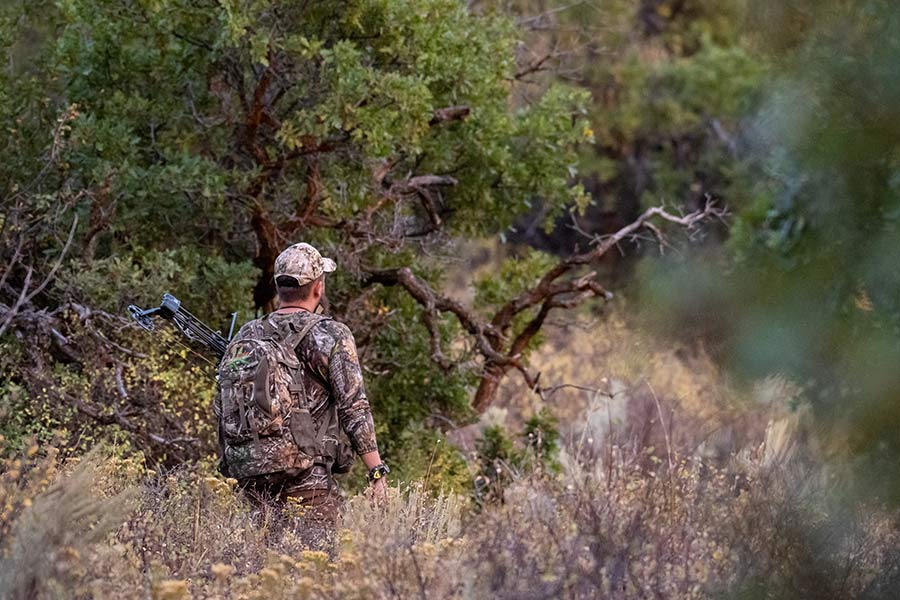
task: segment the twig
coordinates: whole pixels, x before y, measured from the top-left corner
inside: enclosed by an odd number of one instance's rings
[[[31,301],[36,295],[43,291],[46,287],[55,277],[56,273],[60,267],[72,243],[79,219],[77,214],[75,214],[73,220],[66,242],[51,270],[42,283],[32,292],[26,297],[26,303]]]
[[[33,266],[29,266],[25,278],[22,289],[17,300],[14,304],[8,311],[5,319],[2,325],[0,325],[0,337],[4,334],[8,326],[24,303],[24,299],[30,286],[33,273]]]
[[[664,418],[659,398],[654,389],[649,381],[645,379],[645,383],[654,399],[661,425],[663,429],[667,450],[667,458],[670,471],[674,466],[672,455],[671,441],[669,431]]]
[[[10,273],[21,258],[21,251],[24,245],[26,237],[20,234],[18,243],[13,255],[13,256],[8,263],[0,279],[0,290],[2,290]]]
[[[435,442],[435,444],[430,461],[423,484],[423,489],[427,489],[427,485],[430,478],[430,474],[433,466],[437,451],[438,445],[440,441],[439,437]]]

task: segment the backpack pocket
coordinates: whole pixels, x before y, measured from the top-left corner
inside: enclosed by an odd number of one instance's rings
[[[290,419],[290,431],[294,442],[302,453],[311,457],[317,457],[319,453],[316,427],[309,410],[305,408],[297,408],[291,412]]]
[[[324,435],[320,436],[323,441],[323,452],[331,461],[331,472],[339,474],[347,473],[352,468],[356,455],[345,433],[340,426],[336,407],[332,404],[328,409],[327,422],[323,424],[324,430]]]
[[[226,442],[234,444],[244,442],[252,437],[252,428],[250,423],[247,404],[248,396],[252,391],[252,380],[248,381],[238,376],[220,379],[221,399],[221,419],[222,433]]]

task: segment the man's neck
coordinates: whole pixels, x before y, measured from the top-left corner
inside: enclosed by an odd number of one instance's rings
[[[305,303],[290,304],[280,305],[276,312],[284,313],[299,312],[299,311],[314,312],[317,305],[317,303],[313,304],[314,303],[304,302]]]

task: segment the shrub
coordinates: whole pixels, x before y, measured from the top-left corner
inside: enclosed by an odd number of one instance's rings
[[[146,471],[137,459],[111,457],[98,467],[93,459],[57,472],[52,451],[5,462],[2,484],[4,556],[0,576],[11,596],[153,598],[387,598],[398,597],[597,598],[891,598],[900,574],[900,516],[873,502],[865,507],[844,503],[835,490],[846,485],[847,475],[836,466],[827,467],[804,450],[798,419],[781,426],[778,421],[728,460],[680,453],[661,459],[654,450],[560,442],[557,470],[525,470],[498,491],[503,501],[484,501],[480,510],[469,510],[461,497],[428,493],[421,484],[391,489],[386,506],[372,507],[365,496],[350,497],[333,546],[322,549],[308,539],[301,510],[247,502],[230,481],[214,475],[212,465],[203,463],[166,472]],[[140,481],[137,503],[122,503],[134,481]]]
[[[0,477],[0,540],[0,587],[5,597],[20,598],[82,596],[87,590],[82,586],[92,546],[108,537],[122,522],[130,509],[135,490],[126,489],[103,498],[97,498],[92,489],[98,478],[99,458],[97,454],[88,455],[67,474],[57,473],[57,451],[53,446],[43,450],[33,444],[23,457],[5,460]]]

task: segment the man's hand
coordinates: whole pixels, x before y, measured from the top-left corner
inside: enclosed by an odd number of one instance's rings
[[[387,500],[387,486],[385,477],[371,483],[368,490],[370,501],[373,506],[382,506],[386,504]]]
[[[368,493],[371,504],[381,506],[385,504],[387,500],[387,487],[386,480],[383,476],[370,482]],[[383,464],[380,456],[377,450],[361,455],[366,467],[370,470],[378,466]]]

